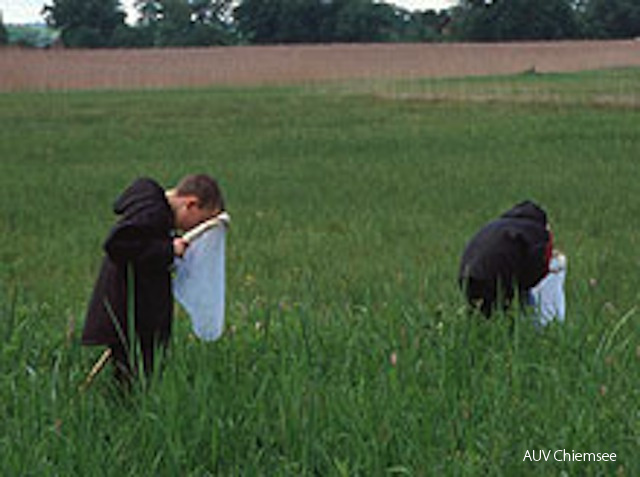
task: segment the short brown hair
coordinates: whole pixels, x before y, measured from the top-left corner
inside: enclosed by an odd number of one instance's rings
[[[225,211],[224,201],[221,190],[216,181],[208,175],[204,174],[194,174],[183,177],[175,188],[176,195],[180,196],[193,195],[199,200],[199,207],[214,210]]]

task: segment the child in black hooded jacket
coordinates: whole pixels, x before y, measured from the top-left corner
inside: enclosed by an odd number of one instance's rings
[[[508,309],[517,292],[522,303],[526,302],[529,290],[539,282],[547,273],[552,251],[552,236],[548,226],[546,212],[532,201],[525,201],[516,205],[495,220],[488,223],[472,237],[466,246],[462,256],[459,272],[459,284],[466,294],[467,299],[472,308],[477,309],[488,318],[497,308],[504,310]]]
[[[155,349],[166,347],[170,338],[173,314],[173,300],[171,286],[171,270],[175,256],[182,256],[188,244],[179,237],[174,237],[174,230],[187,230],[224,210],[222,194],[215,180],[206,175],[190,175],[182,179],[175,189],[167,192],[152,179],[142,178],[133,182],[116,201],[113,210],[120,218],[112,228],[104,244],[105,254],[89,305],[82,338],[83,345],[107,345],[110,349],[118,380],[129,381],[136,373],[138,355],[134,352],[139,349],[144,370],[147,375],[153,370]]]

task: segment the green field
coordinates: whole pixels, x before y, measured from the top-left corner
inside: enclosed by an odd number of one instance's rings
[[[356,82],[299,87],[128,92],[85,92],[0,95],[1,270],[0,291],[0,475],[66,476],[349,475],[598,475],[635,476],[640,474],[640,355],[639,326],[640,204],[636,195],[640,181],[640,69],[562,75],[523,74],[515,77],[405,82]],[[165,372],[149,389],[121,398],[112,388],[107,370],[85,394],[76,390],[101,350],[81,348],[78,343],[85,308],[101,258],[101,244],[114,219],[110,209],[114,198],[138,175],[152,176],[167,187],[190,172],[207,172],[219,178],[233,221],[227,249],[227,334],[215,344],[192,339],[187,318],[179,311]],[[511,316],[485,322],[466,317],[456,281],[458,259],[468,237],[483,224],[525,197],[537,201],[547,209],[558,245],[569,257],[567,323],[538,331],[527,317]],[[523,461],[527,450],[616,454],[616,462]]]

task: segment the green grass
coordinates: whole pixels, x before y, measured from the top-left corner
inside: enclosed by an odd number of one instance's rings
[[[637,81],[637,69],[618,69],[589,71],[578,74],[572,73],[556,73],[540,74],[532,70],[514,76],[486,76],[452,79],[395,80],[373,78],[367,81],[345,81],[326,84],[320,87],[322,91],[334,94],[372,94],[384,97],[409,100],[414,99],[437,101],[485,102],[565,105],[576,104],[604,107],[611,106],[637,108],[640,103],[640,86]]]
[[[0,96],[1,263],[0,282],[0,475],[637,475],[640,414],[638,315],[638,153],[640,149],[639,70],[398,83],[335,84],[304,88],[18,94]],[[101,257],[101,243],[113,220],[109,206],[122,189],[137,175],[150,175],[169,187],[185,173],[207,171],[220,179],[233,221],[228,244],[227,335],[212,345],[193,340],[186,317],[180,312],[162,377],[146,391],[122,398],[111,388],[107,371],[85,395],[76,390],[100,350],[81,348],[76,340]],[[567,323],[539,331],[525,319],[484,322],[468,319],[456,285],[457,261],[467,239],[478,227],[523,198],[532,198],[548,209],[558,244],[569,256]],[[617,453],[616,463],[523,462],[524,452],[538,449]],[[66,338],[69,319],[76,320],[76,338]],[[600,101],[605,92],[616,100]]]

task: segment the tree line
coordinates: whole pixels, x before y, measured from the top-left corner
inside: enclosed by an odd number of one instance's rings
[[[633,38],[640,36],[640,1],[631,0],[460,0],[455,7],[445,10],[408,11],[390,3],[366,0],[137,0],[135,4],[139,17],[135,25],[128,25],[120,0],[53,0],[43,8],[43,16],[49,26],[58,30],[63,44],[68,47],[98,48],[111,47],[159,47],[267,44],[354,42],[412,42],[544,40]],[[6,31],[0,21],[0,42],[6,41]]]
[[[9,41],[9,36],[8,31],[4,24],[2,14],[0,11],[0,45],[4,45],[8,43]]]

